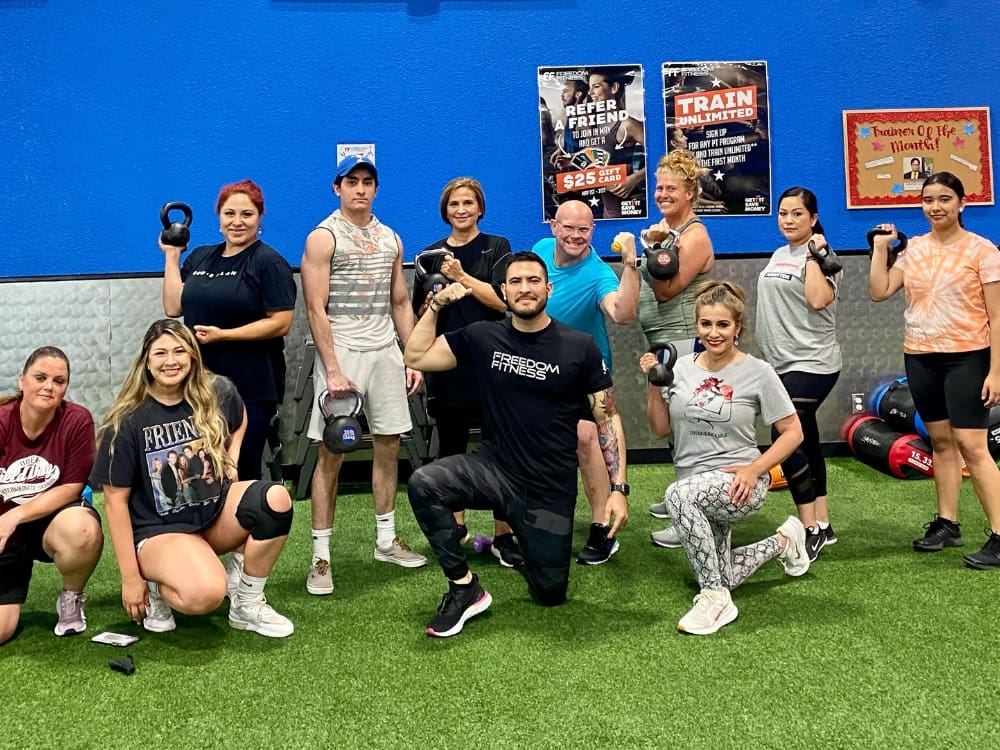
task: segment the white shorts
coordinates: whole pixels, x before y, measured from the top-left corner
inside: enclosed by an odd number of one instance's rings
[[[376,435],[399,435],[410,431],[412,426],[406,389],[405,369],[401,352],[397,344],[393,343],[381,349],[370,351],[359,351],[335,346],[335,352],[343,374],[354,383],[364,396],[364,412],[370,433]],[[317,353],[314,364],[313,381],[314,400],[307,432],[308,439],[321,440],[325,423],[318,405],[318,398],[326,389],[325,370]]]

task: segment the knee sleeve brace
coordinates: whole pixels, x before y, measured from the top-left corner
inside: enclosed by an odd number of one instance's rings
[[[269,506],[266,499],[266,494],[272,486],[283,486],[278,483],[266,481],[256,481],[248,487],[236,510],[236,517],[241,526],[250,532],[251,537],[260,541],[286,536],[290,531],[292,523],[292,510],[282,511],[276,511]]]

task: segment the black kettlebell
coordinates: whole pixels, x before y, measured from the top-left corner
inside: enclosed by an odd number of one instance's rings
[[[357,449],[361,445],[363,434],[362,426],[359,419],[363,408],[364,398],[361,392],[353,388],[348,391],[350,397],[354,399],[354,406],[348,414],[334,414],[330,409],[329,402],[332,397],[329,391],[325,391],[319,396],[318,405],[325,421],[322,441],[329,451],[336,454],[348,453]]]
[[[160,219],[164,228],[160,235],[160,241],[167,246],[186,247],[190,240],[190,227],[193,216],[190,206],[182,202],[170,202],[163,205],[160,212]],[[181,210],[184,215],[182,222],[172,222],[169,215],[172,210]]]
[[[679,260],[677,246],[678,232],[672,229],[665,232],[654,229],[640,232],[640,242],[643,247],[646,272],[653,278],[660,280],[669,280],[676,276],[679,270]]]
[[[675,346],[670,342],[653,347],[649,352],[657,356],[657,363],[651,367],[647,374],[647,379],[650,384],[660,387],[669,387],[674,381],[673,369],[678,355]]]
[[[887,263],[887,268],[891,268],[900,254],[906,249],[908,240],[907,235],[903,232],[897,229],[897,240],[896,244],[888,248]],[[891,235],[890,231],[876,227],[868,231],[866,237],[869,248],[869,259],[873,254],[875,237],[882,235]]]
[[[445,249],[433,249],[418,254],[414,260],[416,280],[422,287],[424,297],[428,293],[435,294],[448,286],[451,282],[444,274],[440,273],[440,264],[446,258],[453,257],[453,253]],[[437,271],[432,271],[425,263],[432,263],[434,258],[440,258],[436,265]]]

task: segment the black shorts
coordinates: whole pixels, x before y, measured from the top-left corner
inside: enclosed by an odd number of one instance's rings
[[[0,556],[0,605],[9,604],[23,604],[26,600],[34,561],[50,563],[54,560],[45,552],[43,541],[44,535],[55,516],[67,508],[80,506],[89,509],[100,524],[100,515],[87,501],[75,500],[50,515],[18,526],[17,531],[18,537],[14,545],[4,549]]]
[[[904,354],[904,360],[908,383],[915,407],[925,424],[938,421],[948,421],[953,428],[986,429],[988,425],[989,410],[981,398],[981,388],[991,365],[989,348],[970,352],[948,353]]]

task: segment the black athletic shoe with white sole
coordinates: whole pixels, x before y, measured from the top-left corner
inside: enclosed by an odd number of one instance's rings
[[[619,550],[619,542],[613,537],[609,537],[610,526],[598,523],[592,523],[591,525],[587,544],[582,547],[577,559],[577,564],[592,565],[604,564]]]
[[[490,547],[490,552],[499,562],[501,566],[508,568],[513,568],[518,567],[524,564],[524,558],[520,550],[519,546],[512,533],[507,533],[495,536]]]
[[[492,596],[481,587],[478,577],[474,574],[469,584],[461,585],[449,582],[449,591],[443,596],[436,615],[428,624],[426,630],[428,635],[436,637],[448,637],[458,634],[463,628],[466,621],[488,609],[492,602]]]

